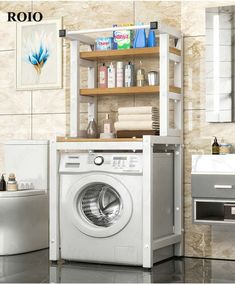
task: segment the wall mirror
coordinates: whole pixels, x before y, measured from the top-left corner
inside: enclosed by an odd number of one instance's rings
[[[234,121],[234,90],[235,74],[234,53],[235,45],[234,47],[235,24],[235,6],[224,6],[226,7],[208,8],[206,10],[206,122],[230,122]]]

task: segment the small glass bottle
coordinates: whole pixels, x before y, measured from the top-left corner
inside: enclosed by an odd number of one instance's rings
[[[111,119],[110,118],[109,114],[106,114],[105,121],[104,119],[103,126],[103,132],[107,134],[107,133],[109,134],[113,132],[113,123]]]
[[[4,174],[2,174],[0,182],[0,191],[6,191],[6,182],[4,178]]]
[[[139,62],[139,67],[136,72],[136,79],[137,87],[141,87],[145,85],[145,71],[142,67],[142,61]]]
[[[214,141],[212,145],[212,154],[215,155],[219,155],[220,147],[219,145],[216,137],[214,137]]]

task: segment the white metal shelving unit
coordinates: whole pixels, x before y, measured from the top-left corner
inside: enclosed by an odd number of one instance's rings
[[[182,116],[183,112],[182,81],[182,38],[180,33],[173,28],[158,24],[156,21],[143,26],[133,26],[127,28],[134,30],[142,28],[150,29],[152,25],[157,30],[160,43],[159,53],[156,52],[156,59],[159,55],[160,61],[160,85],[159,90],[160,106],[160,136],[180,136],[182,139],[182,130],[183,120]],[[80,129],[80,103],[84,102],[88,104],[88,120],[95,118],[97,118],[97,97],[92,95],[88,96],[81,95],[80,82],[80,67],[88,67],[88,88],[91,89],[97,86],[96,62],[93,60],[84,59],[81,55],[80,50],[80,44],[89,45],[94,51],[95,41],[93,38],[86,36],[90,33],[104,32],[118,30],[125,30],[127,27],[114,27],[116,28],[97,29],[74,31],[61,30],[59,35],[63,36],[70,41],[70,72],[71,76],[70,81],[70,137],[77,137]],[[173,129],[169,127],[169,103],[170,99],[174,101],[175,112],[174,123],[175,128]],[[170,61],[175,62],[174,71],[174,89],[169,87],[169,81]],[[176,44],[173,50],[170,47],[170,37],[172,37]],[[112,58],[112,53],[109,57]]]
[[[143,221],[143,267],[151,268],[153,264],[153,251],[170,245],[174,245],[174,252],[176,256],[183,256],[183,198],[182,194],[183,162],[182,144],[183,136],[183,112],[182,57],[182,34],[173,28],[161,25],[157,22],[151,22],[150,24],[142,26],[133,26],[127,28],[135,30],[142,28],[149,29],[155,29],[157,35],[160,39],[160,46],[151,51],[151,56],[156,50],[156,57],[159,56],[160,64],[160,85],[154,89],[132,89],[125,88],[122,90],[123,94],[127,94],[129,89],[131,93],[159,93],[160,109],[160,136],[144,136],[143,139],[114,139],[108,140],[90,139],[77,139],[79,133],[80,123],[80,103],[85,101],[88,105],[88,120],[97,119],[97,96],[94,96],[94,89],[97,95],[102,94],[101,90],[95,89],[97,80],[95,55],[90,60],[88,55],[93,55],[95,51],[87,52],[80,52],[80,43],[88,45],[94,50],[94,40],[86,34],[101,32],[113,32],[113,28],[72,31],[60,30],[60,36],[70,40],[70,72],[71,76],[70,91],[70,138],[61,138],[51,141],[50,170],[50,260],[55,261],[60,259],[59,218],[59,177],[58,172],[60,156],[60,151],[83,150],[91,151],[104,150],[121,150],[126,151],[130,150],[134,151],[139,150],[143,152],[143,181],[145,181],[143,188],[143,206],[144,212]],[[152,218],[153,208],[152,204],[153,188],[153,175],[152,171],[153,159],[153,152],[157,150],[162,151],[174,151],[174,234],[155,240],[153,239]],[[88,89],[80,89],[80,66],[88,67]],[[174,129],[169,127],[169,112],[170,100],[174,101]],[[170,60],[174,62],[174,87],[169,87],[169,81]],[[110,51],[108,58],[117,57],[124,51]],[[170,46],[170,38],[172,38],[175,44],[174,48]],[[126,27],[115,27],[116,30],[126,30]],[[139,53],[137,49],[126,51],[130,53],[135,52]],[[146,48],[144,52],[148,53],[151,49]],[[118,88],[115,88],[114,92],[118,92]],[[115,94],[110,91],[109,95]]]

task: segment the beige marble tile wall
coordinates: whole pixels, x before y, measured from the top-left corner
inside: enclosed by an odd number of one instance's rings
[[[168,23],[180,29],[180,10],[181,6],[179,2],[157,1],[150,2],[132,1],[114,1],[108,2],[98,1],[32,1],[0,2],[1,18],[0,36],[6,39],[0,46],[0,59],[2,75],[0,79],[1,87],[0,96],[3,101],[0,107],[0,114],[16,115],[28,114],[28,117],[23,117],[29,121],[28,137],[33,139],[44,138],[52,138],[56,134],[63,135],[69,132],[69,54],[70,53],[69,42],[63,41],[63,89],[56,90],[22,91],[15,91],[15,68],[16,26],[11,23],[6,23],[6,11],[39,11],[43,13],[44,18],[59,17],[63,17],[64,28],[72,30],[90,28],[110,26],[114,23],[123,23],[141,21],[146,22],[157,19],[163,22]],[[147,101],[145,96],[134,96],[124,97],[114,96],[111,98],[103,97],[98,100],[99,126],[101,124],[106,112],[111,112],[112,117],[115,119],[117,115],[117,109],[121,106],[137,106],[151,104],[157,105],[157,101],[155,96],[150,96]],[[82,128],[85,128],[87,124],[87,107],[84,103],[82,107]],[[158,63],[146,62],[146,66],[158,68]],[[24,124],[20,124],[22,131],[27,129]],[[4,117],[0,117],[0,121],[4,119]],[[10,123],[13,120],[6,120]]]
[[[206,123],[205,118],[205,8],[210,7],[216,7],[226,5],[233,5],[235,1],[182,1],[181,8],[181,28],[184,35],[184,122],[185,166],[184,174],[185,208],[185,255],[189,256],[206,257],[235,259],[235,253],[233,249],[235,246],[235,232],[231,227],[211,226],[204,225],[202,226],[192,224],[191,183],[190,175],[191,169],[191,158],[192,154],[209,154],[211,151],[211,142],[214,135],[218,136],[219,140],[223,137],[226,142],[234,143],[235,139],[235,123]]]

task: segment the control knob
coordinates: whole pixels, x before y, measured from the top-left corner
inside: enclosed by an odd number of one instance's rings
[[[104,158],[101,156],[97,156],[96,158],[95,156],[94,163],[96,165],[102,165],[104,161]]]

